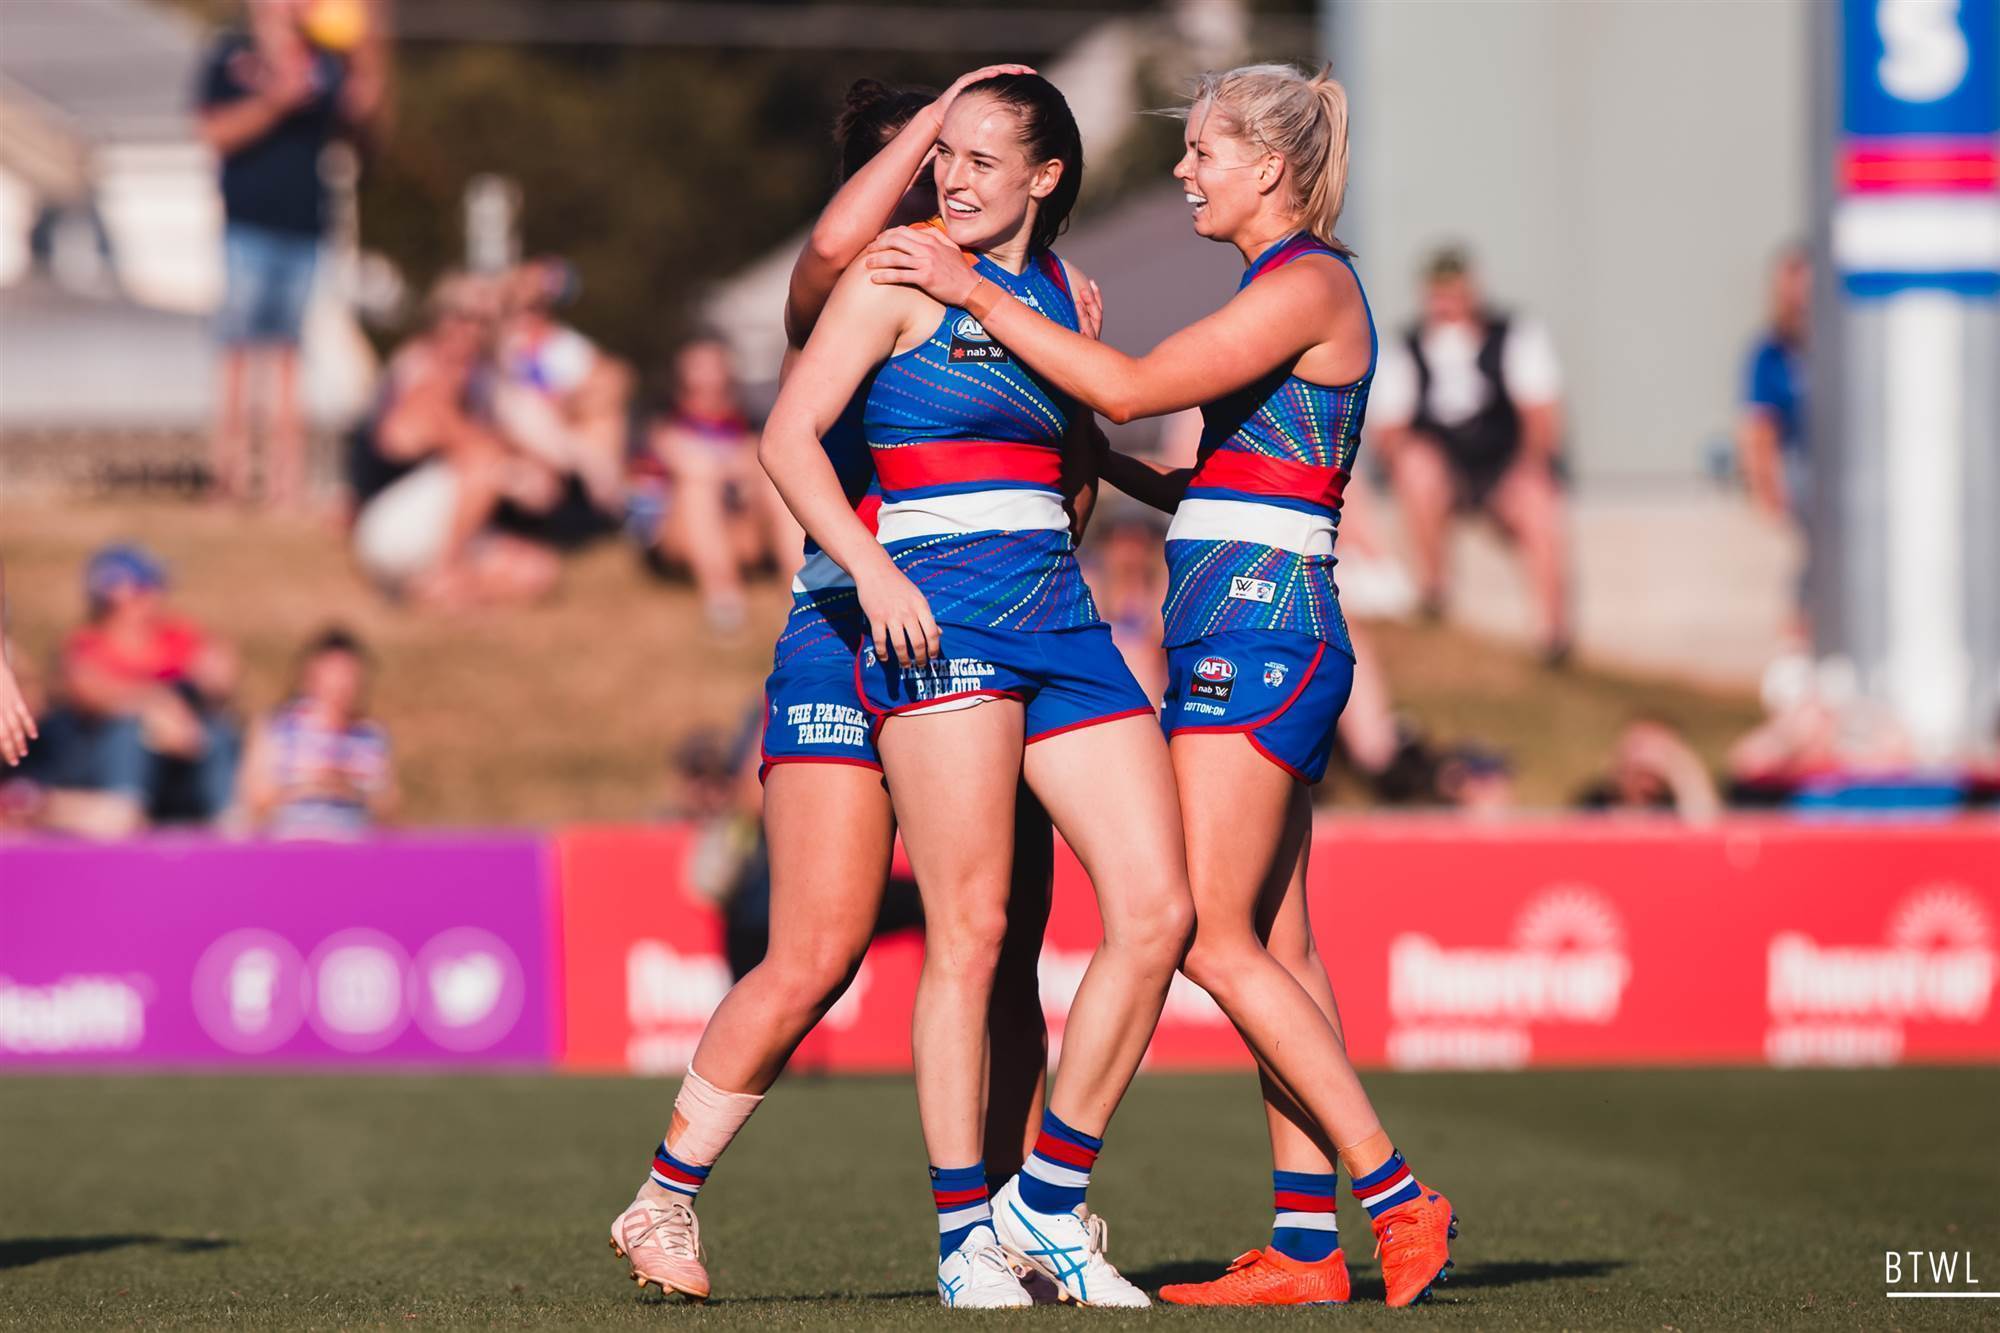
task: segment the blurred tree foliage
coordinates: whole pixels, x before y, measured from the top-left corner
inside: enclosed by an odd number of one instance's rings
[[[474,175],[495,172],[522,188],[521,234],[526,253],[560,253],[576,264],[584,284],[572,321],[651,377],[666,352],[688,334],[703,293],[806,225],[835,181],[830,127],[848,86],[858,77],[939,88],[982,58],[923,53],[408,43],[396,49],[393,118],[369,149],[361,190],[362,244],[391,258],[417,293],[463,257],[463,188]],[[1087,213],[1131,186],[1160,179],[1178,153],[1178,127],[1149,117],[1113,159],[1091,161],[1080,212]],[[238,0],[169,0],[213,23],[241,15]],[[1157,0],[1089,0],[1091,10],[1159,11]],[[1255,0],[1253,11],[1309,13],[1309,0]],[[1173,101],[1172,91],[1147,79],[1145,106]],[[1014,58],[1042,63],[1051,52],[1023,49]],[[898,4],[952,6],[965,0],[898,0]],[[765,4],[779,23],[788,4]],[[397,0],[406,14],[428,0]],[[529,0],[558,9],[565,0]]]
[[[416,284],[459,262],[462,250],[461,196],[468,178],[486,171],[510,177],[522,190],[521,234],[525,251],[562,253],[578,265],[584,286],[573,321],[648,372],[687,331],[704,287],[752,262],[808,221],[833,186],[830,121],[855,77],[940,86],[959,72],[955,61],[884,55],[406,46],[399,55],[396,120],[369,162],[361,197],[363,243],[390,256]]]

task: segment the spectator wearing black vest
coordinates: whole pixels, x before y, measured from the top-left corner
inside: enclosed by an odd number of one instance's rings
[[[200,134],[221,160],[220,181],[224,215],[224,295],[215,326],[224,354],[213,449],[214,481],[220,496],[245,499],[250,489],[251,459],[248,420],[248,377],[254,359],[268,363],[276,381],[264,491],[283,504],[300,500],[304,484],[305,444],[297,381],[297,349],[328,213],[320,159],[334,136],[358,128],[376,112],[384,90],[385,62],[380,33],[366,29],[366,9],[348,7],[360,29],[316,23],[304,0],[250,0],[248,29],[222,33],[206,56],[196,92]]]
[[[1444,249],[1427,264],[1424,318],[1402,338],[1385,341],[1367,412],[1413,546],[1421,596],[1429,614],[1441,613],[1446,593],[1446,540],[1454,513],[1485,513],[1496,521],[1521,554],[1537,613],[1541,647],[1550,664],[1562,663],[1570,651],[1569,560],[1564,499],[1559,482],[1560,372],[1551,341],[1539,323],[1483,307],[1467,255],[1459,249]]]

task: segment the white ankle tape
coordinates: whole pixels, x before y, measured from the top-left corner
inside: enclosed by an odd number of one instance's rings
[[[733,1093],[719,1089],[690,1068],[675,1100],[672,1121],[666,1136],[667,1149],[679,1160],[699,1166],[713,1165],[763,1100],[762,1094]]]

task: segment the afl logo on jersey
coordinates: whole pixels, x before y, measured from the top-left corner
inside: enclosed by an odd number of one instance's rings
[[[1237,671],[1235,664],[1228,659],[1216,656],[1207,656],[1197,662],[1193,670],[1192,696],[1226,701],[1230,698]]]
[[[975,317],[968,313],[960,316],[952,325],[948,356],[950,362],[1006,363],[1011,359],[1005,348],[993,342],[990,335]]]

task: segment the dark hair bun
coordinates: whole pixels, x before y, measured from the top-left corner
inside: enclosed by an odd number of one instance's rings
[[[929,91],[911,88],[893,88],[872,78],[860,78],[851,85],[834,123],[833,139],[841,155],[842,179],[854,174],[903,128],[916,113],[937,95]]]
[[[855,80],[847,90],[842,106],[834,121],[833,136],[836,144],[844,145],[852,136],[858,125],[867,120],[886,103],[896,96],[895,91],[880,81],[866,77]]]

